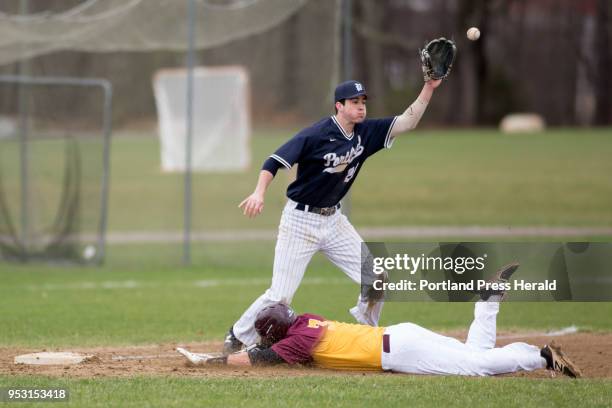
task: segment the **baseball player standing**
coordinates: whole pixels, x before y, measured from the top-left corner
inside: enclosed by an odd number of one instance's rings
[[[401,115],[379,119],[366,119],[367,91],[362,83],[352,80],[339,84],[335,90],[335,115],[323,119],[313,125],[302,130],[272,154],[264,163],[254,192],[238,205],[247,217],[255,217],[263,211],[265,192],[280,168],[289,168],[298,163],[297,179],[288,186],[287,194],[288,200],[282,214],[276,246],[271,287],[251,305],[229,331],[224,344],[224,351],[228,353],[257,343],[259,337],[253,326],[257,313],[265,307],[280,302],[290,304],[312,257],[317,251],[321,251],[352,280],[359,284],[361,280],[361,245],[363,241],[346,217],[340,211],[340,202],[352,185],[367,158],[384,148],[390,148],[397,136],[416,127],[441,80],[427,80],[418,97]],[[375,302],[359,295],[357,305],[349,311],[359,323],[377,326],[383,303]]]

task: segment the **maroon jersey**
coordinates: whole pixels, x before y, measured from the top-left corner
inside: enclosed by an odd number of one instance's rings
[[[320,316],[311,314],[304,314],[298,316],[292,326],[288,329],[286,337],[272,346],[272,350],[278,354],[285,361],[290,364],[312,362],[311,352],[322,336],[327,328],[319,325],[309,325],[310,318],[319,321],[325,321],[326,319]]]

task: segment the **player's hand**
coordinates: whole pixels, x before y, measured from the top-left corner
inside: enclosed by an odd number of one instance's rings
[[[257,192],[250,195],[244,200],[240,203],[238,207],[242,209],[244,215],[250,218],[256,217],[258,215],[263,211],[264,205],[264,200],[263,195]]]

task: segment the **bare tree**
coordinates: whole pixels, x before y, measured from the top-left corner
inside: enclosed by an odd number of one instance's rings
[[[612,107],[612,81],[609,76],[612,71],[612,57],[610,47],[610,0],[598,0],[597,4],[596,23],[596,47],[599,57],[597,61],[597,83],[595,87],[596,106],[595,117],[595,124],[602,125],[610,123]]]
[[[487,40],[488,36],[484,34],[478,42],[470,43],[474,66],[474,70],[477,80],[473,81],[475,100],[476,122],[481,123],[486,120],[487,86],[489,75],[486,52]],[[460,6],[457,17],[458,21],[458,27],[478,26],[482,32],[487,33],[489,25],[489,6],[487,0],[466,0],[460,2]]]
[[[370,93],[374,95],[385,95],[385,78],[383,52],[383,47],[382,43],[373,39],[366,39],[363,45],[363,62],[362,67],[364,75],[364,80],[367,84]],[[361,0],[359,3],[360,20],[364,22],[366,26],[371,27],[380,32],[384,32],[385,13],[387,8],[383,7],[379,4],[370,0]],[[385,110],[383,98],[378,98],[372,107],[372,115],[382,114]]]

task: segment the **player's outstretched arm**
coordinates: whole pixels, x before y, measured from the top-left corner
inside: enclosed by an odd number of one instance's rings
[[[227,364],[232,365],[245,366],[249,365],[254,366],[266,366],[282,364],[286,363],[277,353],[270,348],[258,345],[257,346],[251,347],[247,350],[231,354],[227,356]]]
[[[247,351],[240,351],[242,352],[235,353],[228,355],[227,363],[228,365],[243,366],[248,366],[252,365]]]
[[[393,138],[398,135],[413,129],[416,127],[424,113],[435,89],[439,86],[442,80],[430,80],[425,83],[420,94],[414,102],[406,109],[402,115],[398,116],[392,129],[390,136]]]
[[[241,202],[238,207],[242,209],[244,215],[250,218],[256,217],[258,215],[263,211],[264,205],[264,196],[267,189],[274,177],[272,173],[266,170],[261,170],[255,191]]]

